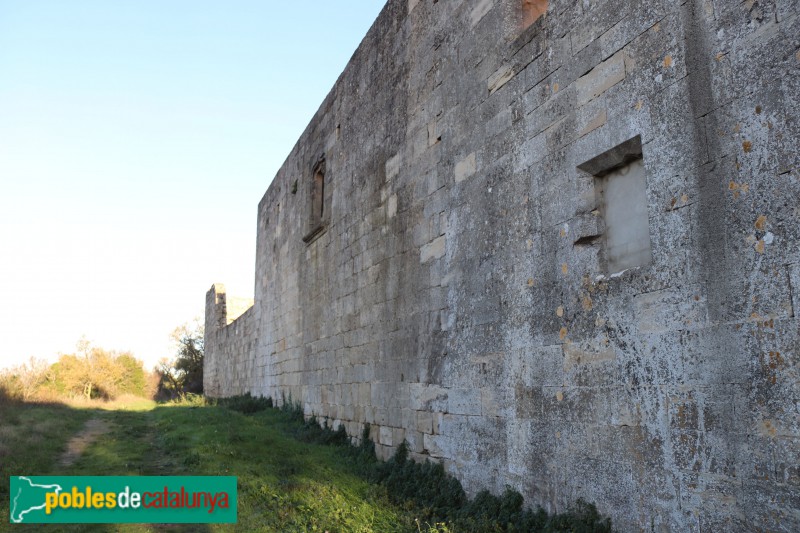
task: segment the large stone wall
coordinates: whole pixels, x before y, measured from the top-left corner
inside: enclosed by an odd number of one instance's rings
[[[417,458],[439,460],[471,490],[515,487],[532,503],[556,512],[580,497],[596,503],[624,531],[800,531],[800,390],[798,371],[800,288],[800,105],[800,8],[795,0],[536,0],[390,0],[259,203],[255,305],[230,325],[224,315],[225,291],[215,286],[208,295],[206,335],[206,390],[217,397],[248,392],[301,402],[306,413],[341,423],[356,437],[367,422],[383,457],[406,439]],[[651,245],[642,265],[618,272],[609,271],[607,216],[643,208]],[[641,154],[645,171],[644,194],[605,198],[602,175]]]

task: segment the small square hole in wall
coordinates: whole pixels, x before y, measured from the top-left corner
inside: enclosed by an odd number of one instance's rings
[[[596,196],[600,214],[603,218],[605,225],[603,237],[604,247],[604,260],[608,274],[627,269],[646,265],[652,262],[647,195],[647,181],[641,146],[641,140],[638,136],[623,143],[578,167],[594,176]]]

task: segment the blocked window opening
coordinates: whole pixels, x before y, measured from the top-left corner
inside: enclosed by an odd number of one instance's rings
[[[646,176],[642,157],[611,172],[597,181],[597,189],[601,202],[601,213],[605,222],[605,255],[609,273],[649,264],[652,260],[646,192]]]
[[[325,161],[322,157],[314,167],[311,185],[311,198],[309,231],[303,239],[307,244],[323,233],[324,228],[325,202]]]
[[[314,175],[313,181],[312,200],[312,225],[317,225],[321,224],[322,219],[324,212],[324,175],[321,170],[317,170]]]
[[[600,213],[606,225],[603,235],[605,264],[608,274],[649,264],[652,260],[647,197],[646,190],[647,182],[641,147],[641,140],[638,136],[583,164],[578,167],[594,175],[596,196]]]

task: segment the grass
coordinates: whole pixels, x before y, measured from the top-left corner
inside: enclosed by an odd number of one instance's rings
[[[8,523],[8,509],[6,504],[8,496],[8,477],[12,475],[44,475],[52,472],[54,462],[63,450],[66,436],[76,433],[88,419],[94,416],[94,411],[89,409],[74,409],[61,404],[27,404],[12,402],[5,402],[0,399],[0,474],[2,478],[0,485],[0,500],[3,504],[0,508],[0,521]]]
[[[161,532],[165,531],[330,532],[409,531],[413,524],[413,517],[392,505],[385,494],[356,473],[335,447],[296,440],[289,429],[295,424],[292,414],[276,410],[263,411],[252,417],[220,406],[202,406],[192,403],[157,405],[141,402],[137,405],[118,405],[112,410],[99,405],[74,407],[54,404],[0,404],[0,432],[5,452],[2,468],[0,531],[80,531]],[[234,525],[215,524],[203,525],[10,525],[7,476],[18,475],[237,475],[239,483],[238,523]],[[109,431],[90,445],[76,462],[68,467],[58,467],[58,461],[69,437],[78,433],[88,419],[102,417],[109,423]]]
[[[0,485],[0,531],[181,532],[245,531],[250,532],[411,532],[444,533],[475,531],[611,531],[599,517],[579,514],[593,506],[559,518],[523,510],[521,498],[510,492],[499,498],[483,492],[476,501],[468,502],[459,484],[438,466],[414,464],[401,452],[391,462],[378,463],[369,440],[355,448],[343,431],[333,431],[303,420],[302,413],[285,402],[281,409],[273,409],[271,400],[240,396],[208,406],[202,398],[190,397],[180,403],[160,404],[133,399],[113,405],[4,404],[0,397],[0,453],[3,481]],[[238,524],[197,525],[8,525],[8,475],[234,475],[238,477]],[[91,418],[103,418],[109,430],[87,447],[81,457],[69,466],[57,466],[67,442]]]

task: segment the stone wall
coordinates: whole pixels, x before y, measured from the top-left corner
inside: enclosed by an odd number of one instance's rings
[[[264,369],[255,367],[255,360],[258,324],[254,317],[253,300],[237,297],[228,297],[224,284],[216,283],[206,295],[205,320],[204,389],[206,394],[213,397],[223,397],[239,394],[243,391],[261,391],[255,394],[264,395],[266,388],[256,388],[264,374]]]
[[[306,413],[340,423],[355,437],[367,423],[383,457],[406,439],[416,458],[440,461],[472,491],[513,486],[532,504],[557,512],[579,498],[596,503],[624,531],[800,531],[800,391],[798,368],[800,289],[800,108],[800,8],[794,0],[605,0],[390,0],[259,203],[255,305],[230,325],[220,310],[225,293],[216,286],[208,293],[206,391],[215,397],[249,392],[301,402]],[[612,216],[628,210],[643,212],[648,231],[629,238],[651,250],[635,256],[635,266],[616,273],[608,256]],[[643,194],[610,195],[605,184],[640,158],[644,167]]]

